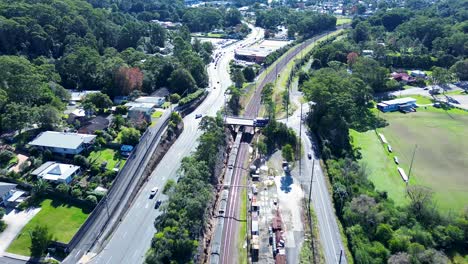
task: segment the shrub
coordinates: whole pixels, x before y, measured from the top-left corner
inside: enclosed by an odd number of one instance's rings
[[[82,195],[82,191],[80,189],[76,188],[71,191],[71,195],[76,198],[80,198]]]
[[[55,189],[60,193],[66,195],[68,194],[70,187],[66,184],[62,183],[62,184],[57,185]]]
[[[83,168],[88,168],[90,164],[89,163],[88,159],[85,157],[81,155],[75,155],[73,161],[74,164],[78,166],[85,167]]]
[[[196,99],[200,97],[204,94],[205,91],[200,89],[201,90],[198,90],[193,93],[192,93],[181,99],[180,98],[179,105],[181,106],[190,103]]]
[[[8,150],[2,150],[4,151],[0,151],[0,166],[2,166],[7,165],[9,161],[15,157],[14,153]]]
[[[94,205],[97,204],[97,200],[96,196],[92,195],[88,195],[86,198],[86,201],[88,201],[94,204]]]
[[[178,103],[181,98],[179,94],[175,93],[173,94],[171,94],[170,97],[170,102],[176,104],[174,103]]]

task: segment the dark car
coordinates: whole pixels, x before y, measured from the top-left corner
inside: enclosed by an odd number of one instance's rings
[[[195,117],[197,119],[201,118],[202,116],[202,114],[196,114]]]
[[[312,158],[312,155],[309,151],[308,155],[307,155],[309,160],[313,159]]]
[[[157,200],[155,204],[155,207],[153,208],[158,209],[162,203],[162,201],[161,200]]]

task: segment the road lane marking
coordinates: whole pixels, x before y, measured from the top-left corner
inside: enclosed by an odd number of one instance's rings
[[[106,264],[109,264],[112,258],[112,256],[110,256],[108,260],[107,259]]]
[[[149,207],[149,203],[146,203],[145,205],[145,209],[147,209]]]

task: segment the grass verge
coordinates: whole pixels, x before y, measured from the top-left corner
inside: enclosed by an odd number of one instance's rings
[[[31,242],[30,233],[36,225],[44,225],[48,226],[50,232],[53,236],[54,240],[65,243],[68,243],[83,223],[84,223],[91,211],[87,208],[78,207],[73,205],[67,204],[59,200],[44,199],[40,204],[41,209],[40,212],[29,221],[20,232],[16,238],[10,245],[6,252],[27,256],[30,256],[30,250]]]
[[[248,262],[247,259],[247,252],[248,248],[244,248],[244,245],[246,241],[247,231],[247,222],[245,221],[239,223],[239,234],[237,246],[238,250],[238,261],[237,263],[243,264]],[[245,220],[247,219],[247,201],[246,194],[247,190],[243,187],[240,193],[241,197],[240,214],[240,219]],[[245,179],[243,181],[245,185]]]

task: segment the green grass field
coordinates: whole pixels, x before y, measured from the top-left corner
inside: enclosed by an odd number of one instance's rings
[[[107,162],[106,168],[110,170],[114,168],[116,166],[117,162],[121,161],[120,166],[118,167],[122,168],[127,160],[122,159],[118,152],[118,151],[111,149],[106,148],[98,151],[95,151],[91,152],[88,158],[90,162],[98,162],[96,163],[100,164],[103,162]]]
[[[42,208],[38,214],[31,219],[21,231],[16,239],[12,242],[6,252],[27,256],[30,256],[30,251],[31,241],[29,233],[37,225],[44,225],[48,226],[50,232],[53,236],[54,240],[66,243],[68,243],[87,218],[90,212],[87,208],[81,208],[61,203],[60,201],[45,199],[40,204]]]
[[[351,23],[352,19],[351,18],[347,18],[341,17],[342,18],[337,18],[336,26],[337,24],[337,26],[345,24],[347,24]]]
[[[391,155],[382,144],[374,131],[359,133],[352,131],[353,143],[355,147],[360,147],[363,157],[361,161],[370,173],[370,178],[374,183],[377,189],[387,191],[390,197],[398,204],[404,204],[408,202],[405,196],[405,185],[397,171],[397,167],[393,160],[393,155],[397,155],[401,166],[408,175],[414,147],[417,146],[409,184],[417,184],[427,186],[433,190],[437,204],[443,212],[461,212],[468,204],[468,180],[466,176],[468,155],[468,143],[465,138],[468,133],[468,112],[457,110],[446,111],[430,107],[426,108],[419,108],[417,113],[401,114],[400,112],[380,114],[390,125],[377,131],[384,135],[394,151]]]

